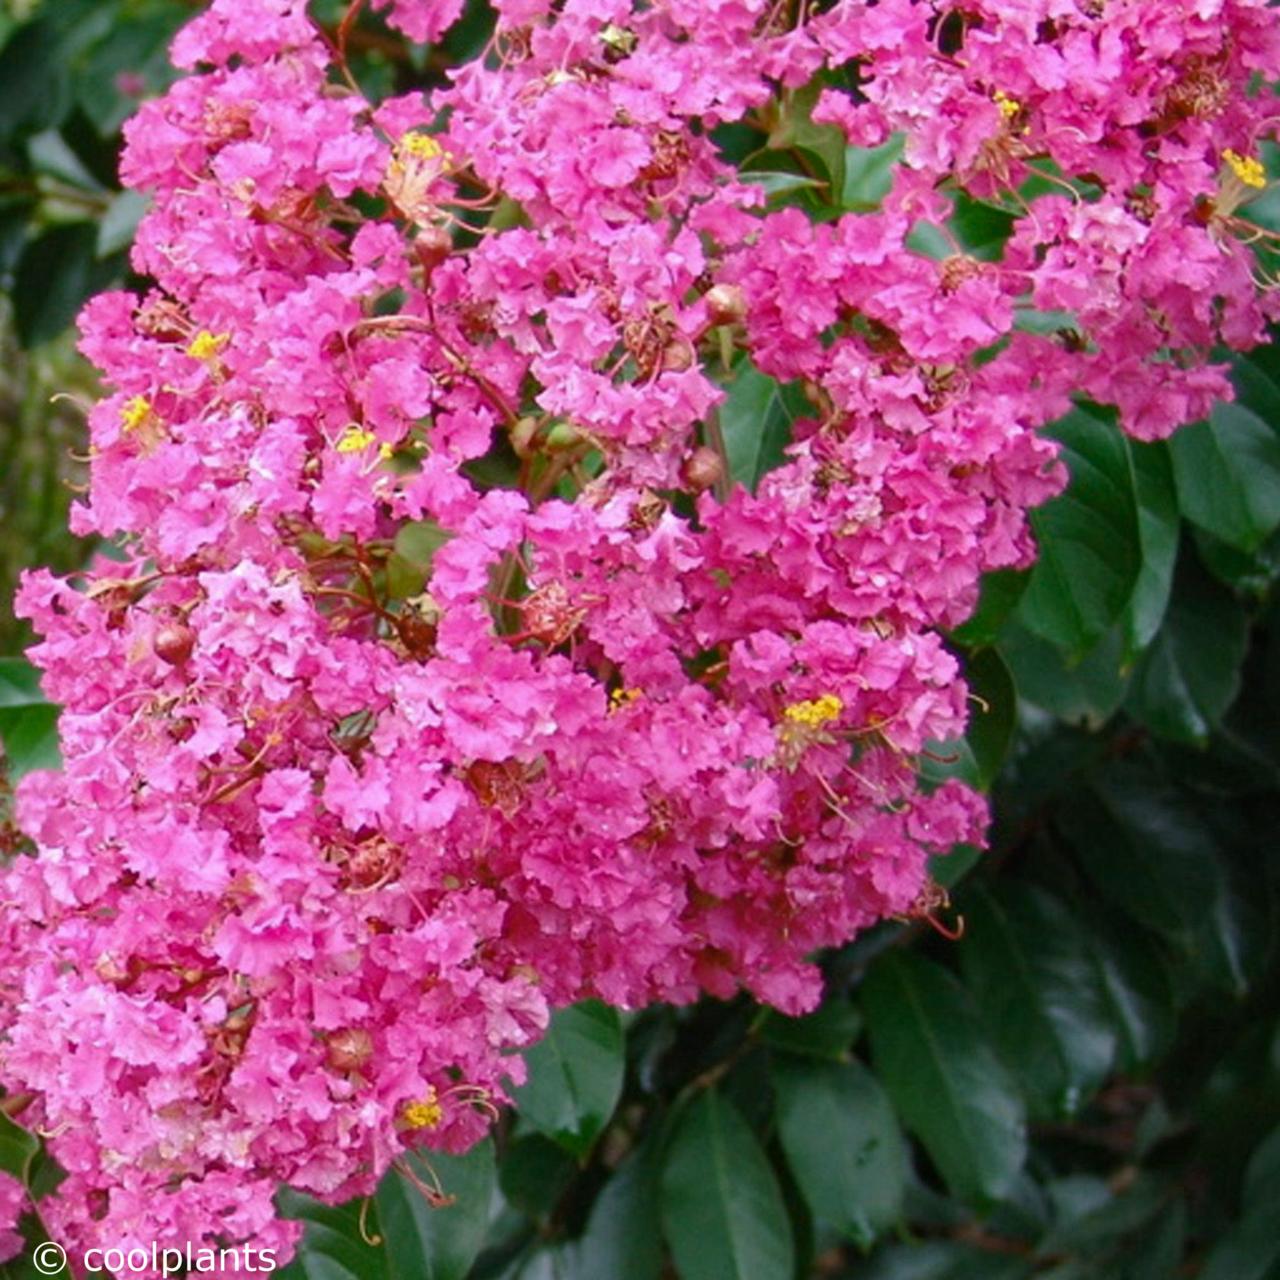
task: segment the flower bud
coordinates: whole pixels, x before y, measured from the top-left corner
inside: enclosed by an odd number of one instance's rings
[[[676,340],[667,344],[662,352],[661,367],[663,371],[672,372],[683,372],[688,370],[694,362],[693,353],[688,343]]]
[[[533,440],[538,428],[538,419],[532,416],[525,416],[518,419],[510,429],[510,439],[513,450],[519,458],[524,459],[530,456]]]
[[[713,325],[724,325],[736,323],[744,319],[747,308],[745,296],[740,286],[721,284],[712,287],[705,296],[708,317]]]
[[[420,230],[415,240],[414,245],[419,264],[428,274],[448,258],[453,249],[453,239],[444,228],[437,226],[428,226]]]
[[[558,422],[547,432],[545,447],[548,453],[566,452],[580,445],[583,441],[583,437],[577,429],[567,422]]]
[[[683,479],[688,489],[695,493],[700,493],[713,488],[721,481],[724,471],[722,460],[715,450],[706,446],[700,446],[687,459],[682,470]]]
[[[344,1073],[358,1071],[366,1065],[372,1056],[374,1048],[372,1038],[368,1032],[359,1028],[345,1028],[335,1032],[328,1037],[326,1045],[326,1064],[335,1071]]]
[[[194,630],[184,623],[176,622],[162,626],[153,639],[153,649],[157,657],[173,666],[181,666],[189,659],[194,649],[196,637]]]

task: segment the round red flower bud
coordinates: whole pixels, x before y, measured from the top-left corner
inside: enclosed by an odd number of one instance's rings
[[[421,229],[415,241],[415,249],[418,260],[423,269],[429,273],[442,263],[449,256],[453,249],[452,237],[443,227],[433,227]]]
[[[326,1045],[326,1064],[335,1071],[346,1073],[360,1070],[372,1057],[374,1047],[372,1038],[368,1032],[359,1028],[346,1028],[335,1032],[328,1037]]]
[[[176,622],[162,626],[153,639],[153,650],[158,657],[170,665],[179,666],[185,663],[190,657],[194,649],[196,637],[194,630],[185,624]]]
[[[745,295],[739,286],[721,284],[712,287],[705,295],[708,316],[713,325],[724,325],[736,323],[745,318],[747,308]]]
[[[706,446],[699,446],[686,461],[683,468],[683,479],[688,488],[695,493],[700,493],[713,488],[721,481],[724,471],[722,460],[716,451]]]
[[[689,369],[694,361],[693,353],[688,343],[679,341],[671,341],[663,350],[661,364],[663,371],[676,372],[683,372]]]

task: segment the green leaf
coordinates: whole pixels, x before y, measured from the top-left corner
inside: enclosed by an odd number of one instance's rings
[[[1042,1256],[1064,1253],[1082,1253],[1086,1255],[1104,1255],[1122,1243],[1126,1237],[1150,1224],[1169,1205],[1168,1187],[1163,1181],[1145,1173],[1140,1173],[1121,1191],[1115,1191],[1105,1179],[1084,1175],[1076,1175],[1055,1180],[1048,1188],[1055,1210],[1053,1227],[1040,1240],[1037,1251]]]
[[[907,1166],[906,1150],[891,1104],[875,1077],[857,1061],[835,1064],[780,1057],[775,1061],[773,1071],[780,1138],[791,1170],[815,1216],[837,1228],[865,1249],[901,1217]]]
[[[151,203],[147,197],[132,191],[122,191],[115,195],[99,222],[96,243],[96,253],[99,259],[128,248],[132,241],[138,225]]]
[[[1232,1227],[1213,1249],[1199,1275],[1199,1280],[1273,1280],[1280,1263],[1280,1232],[1277,1228],[1276,1207],[1272,1204],[1250,1213]]]
[[[777,121],[768,138],[767,146],[774,150],[794,150],[799,152],[823,173],[829,184],[829,190],[837,197],[845,188],[845,160],[847,145],[843,131],[835,125],[812,123],[811,114],[822,87],[821,82],[816,79],[802,88],[784,93]]]
[[[90,222],[78,222],[50,228],[27,243],[16,265],[13,294],[14,320],[19,337],[25,347],[32,347],[57,336],[71,324],[84,301],[108,282],[113,269],[97,261],[97,226]]]
[[[33,770],[60,767],[60,758],[57,733],[59,708],[47,702],[39,689],[39,672],[22,658],[0,658],[0,739],[3,743],[6,773],[12,783]]]
[[[799,191],[824,188],[825,184],[819,180],[803,174],[773,170],[766,171],[744,170],[741,174],[742,179],[761,187],[770,198],[787,195]]]
[[[1159,631],[1170,595],[1177,558],[1180,518],[1171,460],[1164,444],[1129,441],[1129,452],[1134,487],[1137,498],[1141,562],[1133,594],[1125,610],[1124,623],[1127,656],[1131,658],[1147,646]]]
[[[498,1169],[499,1184],[503,1195],[510,1204],[535,1221],[549,1218],[578,1170],[575,1159],[558,1144],[538,1133],[516,1137],[506,1149]]]
[[[409,599],[421,593],[431,573],[435,554],[456,535],[431,521],[420,521],[404,524],[396,534],[393,551],[387,562],[387,591],[393,599]]]
[[[851,212],[870,212],[878,209],[892,186],[894,169],[901,158],[905,144],[905,134],[896,134],[879,147],[869,148],[849,146],[845,149],[844,179],[840,200],[841,208]]]
[[[1058,421],[1050,433],[1063,443],[1062,455],[1072,476],[1065,493],[1030,514],[1039,545],[1039,557],[1016,614],[1029,629],[1078,660],[1092,648],[1121,616],[1137,583],[1141,560],[1137,504],[1127,442],[1113,423],[1080,408]]]
[[[862,989],[877,1072],[908,1128],[918,1135],[952,1191],[968,1201],[991,1202],[1001,1198],[1016,1178],[1026,1156],[1025,1116],[1020,1096],[985,1035],[966,992],[948,972],[915,954],[886,954],[871,967]]]
[[[870,1260],[856,1271],[857,1280],[1022,1280],[1032,1274],[1032,1264],[1022,1258],[1001,1256],[989,1250],[949,1242],[929,1241],[923,1243],[895,1245],[878,1250]]]
[[[389,1280],[386,1249],[365,1239],[360,1232],[361,1201],[353,1201],[340,1206],[328,1206],[308,1196],[283,1187],[277,1194],[277,1204],[283,1217],[300,1220],[305,1224],[303,1237],[293,1261],[279,1273],[281,1280]],[[373,1240],[377,1238],[378,1225],[376,1212],[367,1212],[365,1227]]]
[[[96,194],[104,193],[103,187],[67,143],[59,132],[49,129],[29,139],[27,146],[28,159],[35,173],[46,175],[72,187]]]
[[[1280,526],[1275,530],[1256,548],[1247,552],[1222,541],[1197,526],[1190,526],[1197,553],[1206,570],[1226,586],[1235,591],[1259,599],[1265,598],[1271,586],[1280,576]]]
[[[843,1061],[862,1029],[862,1015],[855,1005],[842,998],[829,998],[811,1014],[798,1017],[789,1017],[771,1009],[765,1011],[759,1027],[759,1040],[768,1046],[791,1053],[832,1061]]]
[[[183,21],[182,9],[168,0],[132,0],[125,13],[87,53],[82,74],[78,76],[75,91],[82,110],[103,138],[111,136],[137,107],[136,100],[119,89],[118,78],[123,71],[142,77],[151,93],[161,89],[173,79],[175,72],[168,62],[167,47],[176,29]]]
[[[964,675],[970,691],[970,719],[965,737],[957,741],[930,744],[929,749],[934,758],[927,757],[923,775],[932,780],[955,776],[982,790],[989,789],[1005,759],[1014,730],[1017,713],[1017,694],[1011,672],[995,649],[983,649],[969,656],[964,664]]]
[[[966,982],[982,1012],[995,1045],[1023,1084],[1034,1116],[1045,1119],[1071,1118],[1103,1082],[1114,1061],[1117,1039],[1080,923],[1061,901],[1038,889],[1014,882],[997,885],[979,881],[967,891],[960,905],[967,927],[958,951]]]
[[[1194,745],[1204,745],[1238,694],[1248,637],[1248,620],[1233,595],[1202,570],[1189,556],[1179,570],[1176,588],[1163,626],[1136,668],[1126,702],[1126,710],[1160,736]]]
[[[1124,643],[1120,627],[1115,627],[1077,663],[1069,662],[1058,648],[1011,620],[1000,634],[999,649],[1011,672],[1020,698],[1048,711],[1061,720],[1095,729],[1104,724],[1123,702],[1129,680],[1123,669]]]
[[[757,370],[748,359],[737,365],[720,412],[721,425],[732,479],[754,492],[763,475],[783,462],[785,446],[790,442],[793,423],[811,409],[798,384],[781,385]]]
[[[982,576],[978,605],[970,618],[950,633],[951,640],[960,645],[971,648],[978,648],[993,644],[1009,616],[1017,605],[1030,578],[1029,572],[1010,570],[998,570]]]
[[[1242,1198],[1245,1211],[1250,1213],[1280,1204],[1280,1126],[1260,1143],[1250,1158],[1246,1171]]]
[[[1055,812],[1055,820],[1105,900],[1184,947],[1191,947],[1207,909],[1224,894],[1224,876],[1212,840],[1187,797],[1137,766],[1118,761],[1086,787],[1080,787]]]
[[[701,1095],[678,1117],[664,1160],[661,1182],[661,1209],[664,1233],[672,1251],[681,1280],[791,1280],[794,1254],[790,1225],[775,1175],[752,1130],[728,1101],[712,1090]]]
[[[404,1157],[428,1186],[436,1181],[453,1202],[445,1207],[433,1208],[408,1178],[392,1169],[379,1186],[376,1198],[381,1232],[385,1240],[388,1280],[464,1280],[485,1239],[495,1182],[495,1166],[493,1144],[488,1138],[460,1157],[433,1152],[428,1155],[411,1154]]]
[[[576,1156],[585,1156],[610,1119],[621,1092],[625,1064],[623,1031],[617,1011],[592,999],[555,1012],[545,1038],[525,1053],[529,1074],[528,1082],[513,1091],[518,1111],[527,1122]]]
[[[1169,444],[1182,514],[1206,531],[1246,552],[1254,550],[1280,522],[1280,357],[1273,344],[1236,358],[1232,365],[1238,400],[1216,406],[1208,421],[1185,427],[1174,434]]]
[[[411,563],[429,571],[437,552],[456,535],[431,521],[419,521],[405,524],[397,532],[394,544],[395,551]]]
[[[11,1119],[7,1114],[0,1112],[0,1169],[26,1184],[32,1163],[40,1149],[40,1142],[34,1135]]]
[[[617,1168],[594,1203],[583,1236],[572,1246],[570,1276],[582,1280],[657,1280],[662,1271],[663,1253],[661,1244],[658,1164],[655,1143],[636,1150]]]
[[[1102,995],[1118,1033],[1117,1068],[1125,1073],[1154,1063],[1171,1045],[1177,1022],[1176,996],[1161,955],[1142,931],[1130,927],[1114,928],[1095,920],[1083,936],[1095,964]]]
[[[948,223],[963,248],[971,255],[983,260],[999,260],[1002,256],[1005,243],[1011,235],[1015,219],[1013,214],[959,192],[955,200],[955,211]]]

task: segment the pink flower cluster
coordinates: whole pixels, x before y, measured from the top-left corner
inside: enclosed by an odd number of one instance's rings
[[[40,849],[3,873],[0,1074],[69,1176],[41,1209],[54,1237],[79,1247],[247,1241],[288,1252],[297,1227],[276,1220],[271,1196],[281,1181],[332,1202],[367,1192],[407,1145],[462,1149],[481,1136],[552,1008],[591,995],[623,1006],[746,990],[793,1013],[819,997],[811,954],[883,919],[931,910],[926,857],[982,837],[983,800],[958,783],[922,788],[916,766],[926,744],[964,733],[967,691],[939,633],[971,612],[982,572],[1031,562],[1026,513],[1066,479],[1042,427],[1085,391],[1141,439],[1164,435],[1230,391],[1212,349],[1258,342],[1268,314],[1237,211],[1263,180],[1255,154],[1274,102],[1257,84],[1280,73],[1280,31],[1265,0],[974,0],[959,9],[895,0],[783,5],[767,0],[499,0],[496,37],[443,91],[368,104],[297,0],[217,0],[174,41],[186,77],[128,125],[123,177],[154,197],[133,254],[152,291],[99,296],[83,314],[83,346],[111,390],[92,411],[92,488],[74,526],[125,546],[82,582],[31,574],[18,603],[45,638],[32,653],[62,714],[63,772],[31,775],[20,788],[20,819]],[[813,116],[863,148],[902,134],[906,149],[877,210],[816,221],[724,162],[712,132],[726,122],[782,131],[824,73]],[[808,396],[786,460],[752,491],[730,484],[717,416],[728,350]],[[956,191],[1008,210],[1014,229],[1000,260],[918,251],[922,232],[946,239]],[[435,40],[460,13],[458,0],[375,1],[410,38]]]

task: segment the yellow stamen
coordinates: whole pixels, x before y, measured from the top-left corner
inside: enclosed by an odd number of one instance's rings
[[[992,99],[1003,117],[1006,121],[1012,120],[1022,109],[1021,102],[1001,91],[996,91]]]
[[[844,706],[842,699],[832,693],[824,693],[818,699],[802,701],[788,705],[784,710],[784,717],[790,723],[808,728],[816,729],[839,718]]]
[[[1233,150],[1228,149],[1223,152],[1223,158],[1237,179],[1247,186],[1258,189],[1266,188],[1267,183],[1266,171],[1261,162],[1252,156],[1244,157]]]
[[[411,132],[402,135],[397,145],[397,149],[402,155],[409,156],[424,160],[433,159],[445,154],[439,142],[432,136],[422,133]]]
[[[138,430],[151,419],[153,412],[153,406],[145,396],[135,395],[122,406],[120,413],[120,417],[122,429],[127,433]]]
[[[642,690],[634,688],[617,688],[610,693],[609,708],[611,713],[617,711],[642,697]]]
[[[230,334],[214,334],[207,330],[201,329],[186,348],[186,354],[196,359],[204,361],[215,359],[223,351],[230,341]]]
[[[350,424],[344,430],[335,447],[339,453],[354,453],[362,451],[370,445],[374,443],[376,438],[373,432],[369,431],[354,424]]]
[[[436,1091],[433,1087],[429,1087],[425,1097],[407,1104],[401,1112],[401,1120],[407,1128],[415,1130],[433,1129],[439,1126],[443,1119],[444,1113]]]
[[[632,32],[616,24],[611,23],[600,29],[599,38],[604,44],[624,54],[630,54],[634,49],[637,43],[637,36]]]

